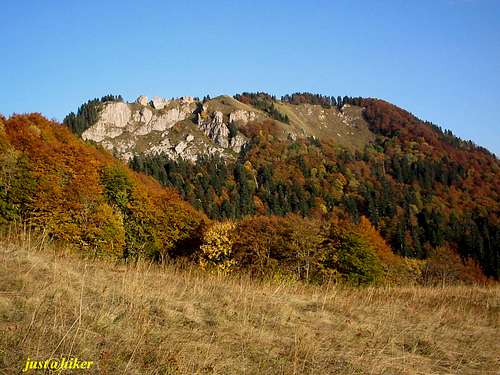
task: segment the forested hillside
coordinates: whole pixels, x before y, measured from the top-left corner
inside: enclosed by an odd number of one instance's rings
[[[491,153],[381,100],[354,98],[337,98],[301,93],[283,97],[280,101],[269,95],[247,93],[236,97],[244,101],[245,112],[253,105],[268,115],[247,122],[233,121],[228,126],[246,140],[235,159],[200,153],[196,162],[161,154],[135,155],[129,163],[135,173],[97,144],[87,144],[69,131],[68,127],[77,134],[92,125],[91,113],[99,114],[99,108],[108,101],[122,101],[120,96],[107,96],[82,106],[77,115],[68,117],[64,127],[37,114],[0,118],[0,227],[7,228],[14,223],[26,224],[56,241],[62,241],[86,255],[111,257],[126,260],[142,258],[164,261],[180,257],[205,269],[221,273],[246,272],[256,276],[321,283],[335,278],[353,284],[390,283],[485,282],[485,276],[498,279],[500,234],[499,213],[500,162]],[[301,125],[294,117],[288,123],[277,120],[278,107],[288,113],[308,113],[307,127],[315,113],[336,116],[353,132],[370,132],[362,147],[338,143],[336,138],[296,137],[286,132],[287,127]],[[365,124],[353,121],[348,113],[363,113]],[[231,100],[222,98],[212,103],[235,106]],[[194,126],[187,118],[173,127]],[[332,112],[314,112],[316,106]],[[159,182],[138,172],[144,172],[156,178]]]
[[[181,257],[206,269],[224,273],[243,271],[256,276],[321,283],[332,278],[355,284],[386,282],[415,282],[422,275],[420,264],[408,263],[393,254],[385,242],[366,219],[356,224],[337,219],[329,221],[292,216],[284,217],[252,216],[236,222],[210,222],[205,216],[180,198],[172,188],[165,188],[151,178],[133,172],[101,148],[86,144],[75,136],[65,127],[50,121],[37,114],[0,117],[0,229],[9,230],[17,225],[26,225],[43,237],[63,244],[88,257],[103,257],[129,261],[141,258],[159,261],[173,260]],[[460,275],[470,281],[476,277],[468,271]]]
[[[217,157],[200,157],[196,163],[171,159],[163,155],[136,156],[130,163],[132,168],[151,174],[164,185],[174,187],[194,206],[204,210],[212,219],[239,218],[249,215],[274,215],[283,216],[292,213],[326,222],[335,217],[357,225],[365,215],[398,255],[426,260],[444,251],[451,260],[456,252],[464,259],[474,258],[488,276],[498,277],[500,270],[500,222],[500,164],[497,158],[486,150],[462,140],[432,124],[421,121],[409,113],[381,100],[355,98],[334,98],[304,93],[283,96],[282,101],[293,105],[312,104],[326,107],[352,105],[365,107],[364,116],[376,138],[362,150],[355,150],[340,146],[331,141],[311,137],[292,140],[281,137],[273,120],[249,123],[239,128],[250,140],[235,162],[227,162]],[[235,97],[259,108],[271,108],[268,102],[275,99],[268,95],[246,93]]]

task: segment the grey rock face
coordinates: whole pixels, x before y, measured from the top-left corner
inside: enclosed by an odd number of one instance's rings
[[[198,124],[201,130],[211,139],[217,144],[225,148],[229,148],[229,129],[223,121],[223,113],[218,111],[213,113],[211,121],[203,121],[199,115],[198,120]]]
[[[83,140],[91,140],[101,144],[106,148],[114,151],[124,159],[127,160],[131,158],[135,152],[137,141],[155,132],[165,132],[178,122],[183,120],[192,114],[196,106],[194,103],[190,104],[178,105],[165,112],[160,112],[154,111],[150,106],[144,106],[139,109],[135,109],[127,103],[119,102],[109,102],[104,104],[97,123],[82,133]],[[147,102],[147,97],[141,97],[136,101],[142,104]],[[162,150],[168,145],[160,144],[158,149]]]
[[[244,145],[247,143],[247,139],[242,134],[238,134],[230,139],[230,147],[234,152],[239,153]]]
[[[160,115],[154,114],[146,108],[143,109],[147,111],[144,113],[135,113],[134,121],[135,121],[141,124],[135,131],[136,134],[141,135],[146,135],[154,131],[164,131],[169,129],[178,122],[183,120],[187,118],[191,114],[191,110],[189,108],[175,107]],[[149,112],[151,112],[151,116],[149,118]]]
[[[190,104],[195,102],[193,97],[189,96],[184,96],[180,98],[181,103],[184,104]]]
[[[187,147],[188,146],[187,142],[182,141],[176,146],[175,147],[175,151],[177,154],[181,154]]]
[[[229,115],[229,123],[238,122],[247,123],[256,119],[256,116],[254,112],[251,112],[243,110],[238,110],[231,112]]]
[[[82,139],[91,140],[100,144],[107,149],[119,155],[123,160],[127,161],[140,152],[151,154],[163,153],[173,158],[179,158],[195,161],[200,154],[219,154],[224,157],[234,157],[233,151],[238,153],[247,141],[243,134],[238,133],[230,138],[228,125],[224,120],[225,115],[219,111],[209,112],[207,106],[203,106],[203,117],[198,113],[198,130],[189,126],[197,126],[188,122],[172,130],[175,125],[193,116],[198,105],[191,96],[169,101],[160,97],[154,97],[150,106],[147,97],[141,96],[136,101],[140,106],[119,102],[110,102],[104,103],[97,122],[82,134]],[[229,120],[235,122],[247,122],[254,118],[255,114],[245,111],[238,110],[229,114]],[[207,137],[202,136],[203,132]]]
[[[145,107],[141,109],[138,114],[139,114],[139,118],[138,122],[149,123],[153,117],[153,113],[149,108]]]
[[[131,111],[126,103],[118,102],[112,102],[106,104],[100,115],[99,121],[93,126],[83,132],[82,137],[85,140],[92,140],[99,143],[108,138],[114,138],[122,134],[126,129],[132,112]]]
[[[223,123],[223,113],[218,111],[215,111],[213,115],[213,122],[218,125],[224,124]]]

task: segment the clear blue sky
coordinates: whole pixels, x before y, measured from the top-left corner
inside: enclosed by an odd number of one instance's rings
[[[500,0],[470,0],[272,1],[84,1],[3,1],[0,14],[0,112],[6,114],[37,111],[59,120],[89,98],[120,93],[129,101],[141,94],[166,96],[234,94],[243,91],[265,91],[278,95],[299,91],[308,91],[331,95],[347,95],[383,98],[483,146],[500,156]]]

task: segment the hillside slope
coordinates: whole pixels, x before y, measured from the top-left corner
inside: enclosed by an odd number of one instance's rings
[[[483,148],[462,140],[432,124],[420,120],[406,111],[381,100],[356,98],[339,98],[340,105],[329,97],[302,93],[283,97],[280,102],[263,93],[251,94],[247,93],[235,97],[266,114],[264,119],[237,125],[247,142],[236,160],[221,160],[216,155],[191,163],[163,154],[136,155],[129,164],[134,168],[152,175],[165,185],[174,187],[194,206],[205,211],[212,218],[239,218],[248,215],[287,215],[291,213],[328,220],[343,217],[357,224],[362,216],[366,216],[398,255],[425,259],[443,253],[458,253],[465,260],[472,258],[479,263],[486,274],[498,278],[500,273],[500,161]]]
[[[233,223],[212,222],[182,199],[175,190],[163,187],[151,178],[131,171],[128,167],[101,148],[86,144],[69,132],[67,128],[44,118],[38,114],[0,118],[0,229],[2,233],[22,224],[89,257],[104,257],[117,260],[134,261],[141,259],[166,262],[178,257],[213,271],[225,273],[249,272],[258,277],[276,277],[293,280],[304,279],[309,282],[322,283],[333,278],[356,284],[387,282],[417,282],[420,275],[393,253],[367,221],[358,224],[313,222],[299,217],[278,218],[252,217]],[[335,261],[335,253],[355,249],[356,253],[343,260]],[[309,237],[301,235],[307,229]]]
[[[500,272],[500,163],[494,155],[390,104],[379,100],[346,97],[337,99],[304,93],[284,97],[279,101],[264,93],[245,93],[234,97],[206,98],[201,102],[189,97],[168,101],[156,98],[150,103],[143,96],[135,103],[124,103],[120,97],[109,96],[86,104],[65,120],[67,126],[83,137],[104,132],[116,140],[131,134],[148,136],[166,126],[166,137],[152,149],[143,142],[132,143],[130,166],[153,176],[167,188],[139,174],[134,173],[99,147],[86,144],[62,127],[37,115],[20,116],[4,119],[0,141],[2,149],[0,184],[0,219],[5,224],[23,220],[59,239],[95,255],[111,255],[119,258],[146,257],[158,260],[180,255],[188,256],[190,260],[223,272],[248,271],[255,275],[322,283],[333,277],[355,284],[386,282],[434,282],[441,278],[463,282],[484,282],[484,275],[498,279]],[[336,135],[343,126],[360,139],[355,142],[339,143]],[[198,210],[203,210],[211,219],[226,220],[221,223],[208,221]],[[108,108],[126,108],[129,117]],[[148,117],[150,122],[133,120],[138,116]],[[173,146],[173,135],[180,135],[180,142]],[[141,153],[143,145],[149,151]]]
[[[157,266],[142,262],[126,265],[74,257],[63,247],[48,246],[32,238],[11,237],[0,242],[0,369],[3,374],[20,374],[28,356],[33,360],[76,356],[81,360],[94,361],[94,368],[82,372],[93,374],[368,374],[494,374],[498,369],[498,333],[500,288],[442,286],[435,288],[344,288],[330,284],[320,288],[298,284],[290,285],[274,282],[257,282],[244,277],[217,277],[191,269],[182,271],[170,266]]]

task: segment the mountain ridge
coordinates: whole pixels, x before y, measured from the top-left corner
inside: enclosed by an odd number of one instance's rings
[[[138,103],[126,104],[120,96],[107,96],[87,103],[66,119],[65,124],[73,132],[36,114],[1,118],[0,211],[3,224],[21,220],[48,233],[52,238],[70,243],[83,252],[126,259],[144,257],[159,260],[181,257],[224,272],[246,270],[257,275],[281,274],[291,278],[319,282],[334,276],[352,283],[376,283],[382,280],[420,282],[444,275],[454,281],[484,281],[484,275],[498,279],[500,267],[499,245],[500,241],[500,164],[494,155],[386,102],[375,99],[326,97],[304,93],[284,97],[279,101],[265,93],[243,93],[234,98],[222,97],[200,101],[194,98],[168,100],[139,98]],[[109,106],[125,107],[129,116],[109,112],[111,130],[127,135],[161,127],[167,128],[170,145],[167,150],[192,151],[190,159],[163,151],[133,154],[128,163],[135,173],[109,155],[98,141],[82,141],[81,136],[100,120],[101,110]],[[191,148],[198,140],[224,151],[199,154]],[[176,122],[165,115],[172,110],[178,115],[183,105],[189,115]],[[343,129],[360,143],[338,143],[349,138],[336,135],[338,129]],[[238,137],[244,141],[239,152],[231,148]],[[151,175],[157,182],[137,171]]]
[[[191,100],[197,104],[192,114],[172,126],[172,134],[182,134],[178,139],[168,138],[169,149],[154,147],[134,153],[127,159],[133,169],[152,175],[164,185],[173,187],[188,201],[213,219],[236,219],[251,215],[287,215],[293,213],[308,217],[346,217],[355,222],[365,215],[399,255],[421,258],[428,258],[443,244],[466,259],[471,257],[480,262],[487,275],[498,275],[500,266],[499,245],[500,162],[495,155],[469,141],[463,141],[447,131],[383,100],[370,98],[332,97],[306,93],[296,93],[278,98],[261,92]],[[198,130],[205,143],[193,152],[182,154],[190,149],[187,140]],[[240,137],[241,150],[230,149],[230,135]],[[155,104],[140,96],[142,108],[150,108]]]
[[[227,96],[221,96],[211,99],[206,97],[203,101],[189,97],[168,100],[157,96],[150,102],[146,96],[139,96],[135,102],[127,103],[119,96],[110,95],[87,103],[78,110],[84,116],[89,106],[94,113],[88,119],[88,123],[82,131],[75,131],[77,126],[75,119],[79,116],[72,113],[65,118],[64,122],[84,139],[96,142],[127,162],[134,155],[143,153],[152,154],[164,152],[175,158],[180,157],[194,162],[199,154],[217,155],[234,160],[235,156],[248,141],[238,129],[238,125],[244,126],[249,122],[258,122],[271,118],[281,130],[283,136],[292,138],[303,137],[329,138],[346,147],[362,148],[373,137],[363,120],[360,108],[348,105],[321,107],[306,103],[295,105],[284,102],[278,102],[272,97],[259,92],[253,99],[244,95],[254,95],[245,93],[234,98]],[[316,128],[315,123],[319,118],[320,125]]]

